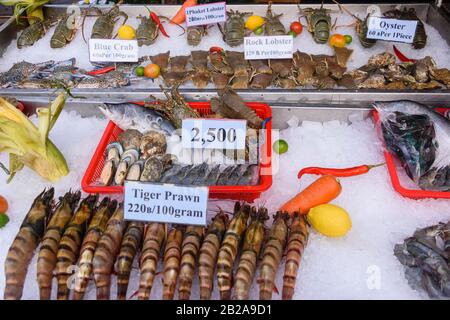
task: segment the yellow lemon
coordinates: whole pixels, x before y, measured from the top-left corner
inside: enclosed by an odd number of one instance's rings
[[[132,26],[128,25],[124,25],[120,27],[118,31],[118,35],[119,39],[124,40],[131,40],[135,39],[136,35],[135,29]]]
[[[249,29],[249,30],[253,31],[257,29],[262,26],[265,22],[265,20],[263,17],[255,15],[251,15],[246,21],[245,24],[245,28]]]
[[[337,206],[330,204],[323,204],[310,209],[307,218],[310,223],[318,232],[323,234],[329,237],[340,237],[345,235],[352,228],[352,223],[350,218],[347,212],[343,209]]]

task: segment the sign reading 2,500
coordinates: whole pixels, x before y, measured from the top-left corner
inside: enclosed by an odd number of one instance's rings
[[[235,128],[226,128],[228,129],[220,128],[208,128],[208,132],[205,132],[205,137],[201,137],[200,129],[194,126],[191,130],[192,137],[191,142],[197,142],[201,141],[204,145],[206,142],[211,143],[215,141],[223,142],[227,141],[231,143],[235,142],[237,137]]]

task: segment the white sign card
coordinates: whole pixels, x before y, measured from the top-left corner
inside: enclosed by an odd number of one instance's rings
[[[129,220],[195,225],[206,225],[206,220],[208,196],[208,187],[194,187],[180,186],[169,184],[147,183],[132,181],[126,181],[124,189],[124,219]]]
[[[246,129],[247,121],[245,120],[211,119],[184,119],[182,122],[182,144],[183,148],[216,149],[226,149],[241,150],[245,148]]]
[[[244,51],[246,60],[267,59],[291,59],[293,56],[293,36],[288,35],[284,36],[266,36],[248,37],[244,37]]]
[[[392,19],[377,17],[369,17],[368,22],[368,27],[367,38],[381,40],[397,42],[412,43],[414,39],[418,21],[414,20],[404,20]]]
[[[136,40],[126,40],[104,39],[89,39],[89,54],[91,62],[138,62],[139,55],[138,54],[139,49],[138,44]]]
[[[186,23],[188,27],[195,26],[213,24],[227,21],[226,20],[226,2],[218,2],[216,3],[204,4],[187,7],[185,10],[186,16]]]

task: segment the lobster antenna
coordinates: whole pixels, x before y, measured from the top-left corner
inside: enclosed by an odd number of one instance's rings
[[[336,4],[337,4],[341,11],[342,10],[344,11],[348,14],[359,21],[361,21],[361,19],[348,10],[345,6],[341,4],[337,1],[335,0],[331,0]]]

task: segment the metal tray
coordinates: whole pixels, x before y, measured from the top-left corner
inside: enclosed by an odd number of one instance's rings
[[[325,105],[329,108],[334,106],[355,105],[359,108],[365,108],[372,100],[392,100],[408,98],[412,100],[424,102],[437,106],[442,106],[450,101],[450,90],[420,91],[409,90],[405,91],[357,90],[335,89],[331,90],[301,89],[288,90],[275,88],[263,90],[239,90],[239,94],[247,101],[263,101],[275,108],[279,107],[286,109],[312,103]],[[137,89],[125,87],[117,89],[74,89],[72,94],[85,97],[87,103],[99,101],[138,100],[144,99],[151,95],[158,97],[163,96],[159,88]],[[450,45],[450,35],[448,31],[449,21],[433,3],[414,3],[405,5],[415,8],[419,17],[437,29]],[[38,101],[47,100],[49,95],[54,93],[54,89],[11,89],[0,89],[0,95],[6,95]],[[0,60],[6,47],[16,36],[20,29],[13,21],[8,21],[0,35]],[[180,88],[181,93],[190,101],[205,101],[216,95],[216,89],[204,89],[200,90],[188,88]],[[56,17],[66,12],[68,5],[46,5],[44,9],[48,17]],[[156,5],[147,6],[157,9],[158,13],[169,16],[178,10],[178,6]],[[124,5],[120,8],[131,15],[137,15],[145,9],[143,5]],[[289,4],[276,4],[274,10],[297,10],[297,6]],[[356,10],[367,7],[367,3],[363,4],[346,4],[350,10]],[[255,12],[264,12],[266,5],[251,5],[251,10]],[[229,9],[245,10],[250,5],[228,5]],[[378,4],[383,11],[393,8],[396,4]],[[318,7],[321,5],[301,5],[305,7]],[[324,5],[335,10],[336,5]]]

